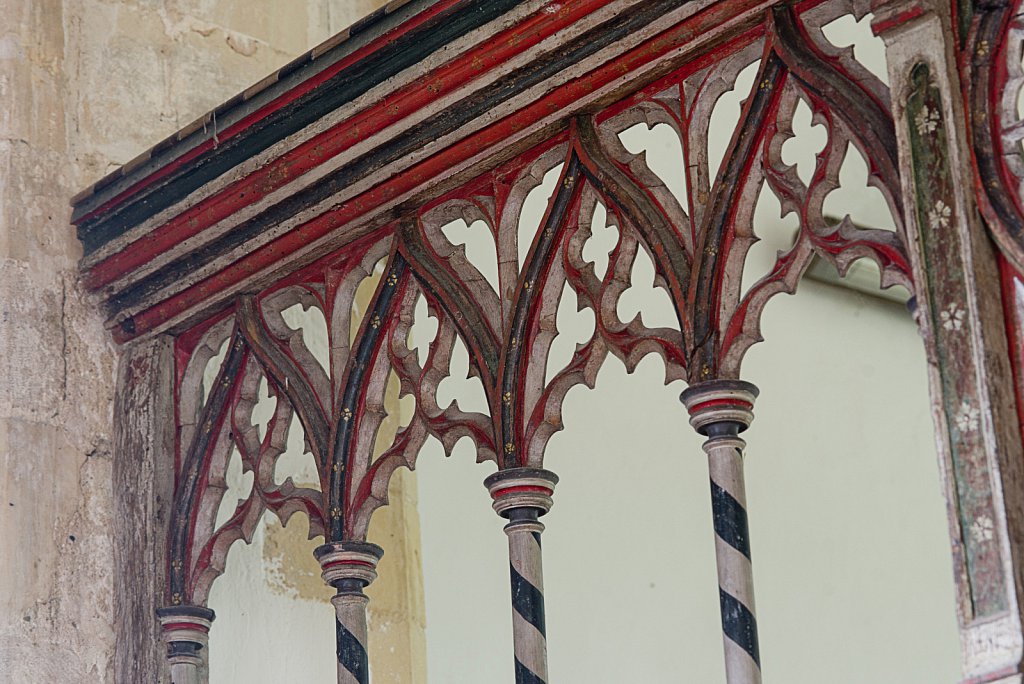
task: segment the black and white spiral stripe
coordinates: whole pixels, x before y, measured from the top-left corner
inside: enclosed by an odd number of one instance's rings
[[[526,509],[511,510],[511,522],[504,527],[509,540],[510,566],[516,684],[546,684],[548,679],[547,666],[545,617],[543,587],[541,537],[544,526],[536,518],[536,510]]]
[[[725,652],[727,679],[730,684],[755,684],[761,681],[760,660],[755,612],[750,545],[742,470],[742,439],[721,437],[709,440],[705,447],[709,457],[711,488],[722,625],[725,638]]]
[[[537,468],[521,467],[499,471],[485,478],[485,485],[492,497],[494,510],[509,521],[504,529],[509,541],[509,548],[515,668],[515,680],[517,684],[546,684],[548,677],[541,538],[545,526],[538,519],[551,509],[554,488],[559,478],[552,472]]]
[[[339,684],[369,684],[369,669],[367,647],[367,633],[366,608],[369,598],[358,588],[357,590],[337,594],[332,600],[336,609],[336,635]]]

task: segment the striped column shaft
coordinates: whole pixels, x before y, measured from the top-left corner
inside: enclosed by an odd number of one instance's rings
[[[164,640],[167,645],[167,652],[170,668],[171,684],[204,684],[205,676],[205,663],[201,651],[208,646],[208,634],[215,616],[212,610],[198,606],[178,606],[157,609],[157,615],[162,627]]]
[[[484,481],[492,497],[494,510],[510,522],[503,528],[508,538],[509,548],[514,650],[515,680],[517,684],[547,684],[548,678],[545,615],[544,604],[541,535],[545,526],[537,519],[551,509],[553,489],[559,479],[552,472],[531,468],[516,468],[495,473]]]
[[[753,404],[759,390],[749,382],[717,380],[695,385],[684,391],[681,397],[690,414],[690,423],[699,433],[708,437],[703,447],[708,456],[721,614],[723,632],[727,683],[732,684],[760,684],[761,676],[743,467],[743,450],[746,443],[737,435],[749,426],[753,418]]]
[[[338,684],[369,684],[367,606],[370,600],[363,590],[376,578],[376,566],[383,554],[383,549],[373,544],[362,542],[342,542],[322,545],[316,549],[315,554],[322,567],[322,576],[326,583],[336,588],[337,592],[332,600],[336,613],[336,653],[338,664]]]
[[[541,534],[545,526],[537,520],[536,509],[513,509],[510,513],[511,521],[503,528],[509,539],[510,568],[516,676],[516,682],[548,682],[541,548]]]

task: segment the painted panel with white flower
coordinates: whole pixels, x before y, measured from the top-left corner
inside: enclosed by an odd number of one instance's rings
[[[957,231],[963,220],[957,213],[954,183],[948,157],[948,140],[941,114],[941,95],[926,65],[918,64],[911,73],[912,90],[907,102],[906,117],[910,136],[915,197],[926,283],[918,283],[918,292],[923,296],[927,290],[929,325],[934,337],[934,351],[941,381],[941,407],[951,455],[955,494],[954,505],[963,549],[954,549],[961,576],[966,579],[970,604],[962,607],[974,620],[995,615],[1008,609],[1006,581],[999,547],[995,540],[992,474],[981,430],[982,415],[976,381],[978,370],[968,311],[970,295],[963,275],[968,267],[964,262]]]

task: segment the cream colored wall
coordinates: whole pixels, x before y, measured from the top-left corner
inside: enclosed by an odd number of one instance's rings
[[[263,683],[297,681],[326,684],[336,680],[334,609],[329,599],[335,592],[324,584],[312,552],[324,538],[308,539],[308,521],[298,514],[284,528],[275,517],[267,515],[258,526],[251,545],[236,544],[229,554],[226,571],[214,584],[208,604],[218,613],[209,646],[210,680],[213,684],[240,682]],[[391,487],[391,504],[375,518],[368,538],[387,550],[379,566],[379,576],[367,591],[371,598],[369,613],[371,673],[376,684],[415,684],[426,680],[426,652],[422,581],[419,566],[419,536],[415,486],[409,473],[403,472]]]

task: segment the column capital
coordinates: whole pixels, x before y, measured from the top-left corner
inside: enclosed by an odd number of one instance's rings
[[[163,638],[167,646],[169,663],[176,664],[201,665],[201,658],[197,653],[207,646],[209,633],[215,614],[213,610],[200,606],[178,605],[170,607],[158,608],[156,612],[163,631]]]
[[[322,577],[327,584],[341,590],[344,584],[355,581],[361,589],[371,583],[377,578],[376,567],[384,552],[382,548],[372,543],[355,541],[326,543],[313,551],[322,569]]]
[[[692,385],[682,392],[680,398],[690,414],[690,424],[699,433],[706,436],[715,437],[729,434],[734,435],[747,429],[753,419],[753,404],[759,393],[757,386],[748,382],[737,380],[712,380]]]
[[[545,515],[553,505],[552,495],[559,478],[553,472],[535,468],[515,468],[495,472],[483,481],[493,500],[492,508],[502,517],[509,518],[514,509],[535,509],[538,515]]]

